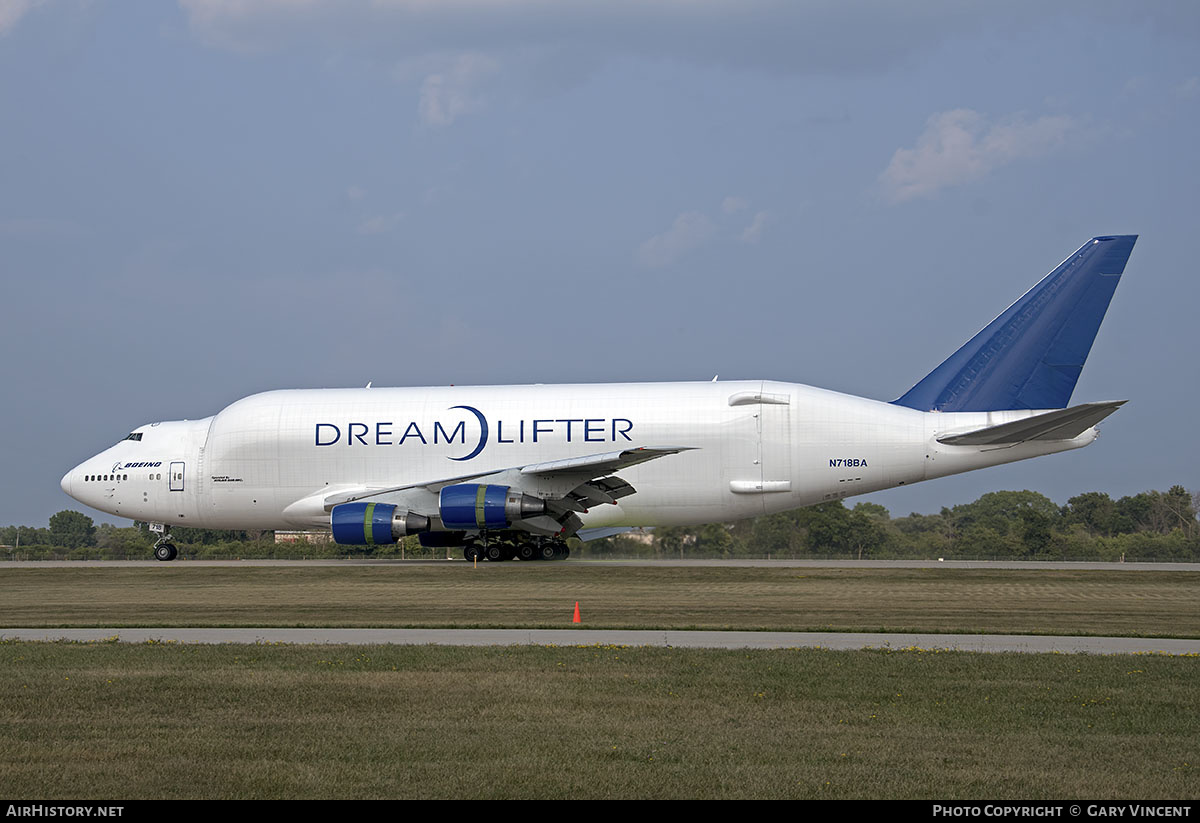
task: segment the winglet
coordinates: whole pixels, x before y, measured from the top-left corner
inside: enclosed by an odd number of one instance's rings
[[[894,403],[923,411],[983,411],[1021,409],[1060,409],[1067,406],[1097,332],[1138,236],[1134,235],[1095,237],[1086,243],[975,336]]]

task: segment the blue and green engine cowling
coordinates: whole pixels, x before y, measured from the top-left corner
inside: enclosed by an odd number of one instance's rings
[[[431,545],[440,543],[435,536],[439,531],[460,533],[511,528],[514,523],[523,519],[544,514],[546,510],[545,501],[506,486],[468,483],[445,486],[439,493],[438,514],[436,518],[416,513],[392,504],[362,501],[335,505],[330,514],[332,531],[335,542],[344,545],[384,545],[394,543],[403,536],[414,534],[420,535],[424,544],[429,536]]]

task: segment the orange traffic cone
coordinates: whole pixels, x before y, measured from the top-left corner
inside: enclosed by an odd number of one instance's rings
[[[581,615],[580,611],[579,602],[576,600],[573,619],[573,623],[577,624],[581,623]]]

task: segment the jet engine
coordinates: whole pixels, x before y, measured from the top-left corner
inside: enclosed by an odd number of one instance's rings
[[[370,545],[395,543],[400,537],[428,530],[430,526],[429,518],[412,512],[398,511],[395,505],[376,503],[355,502],[334,506],[331,512],[331,526],[335,543],[346,545]]]
[[[452,535],[456,545],[460,544],[465,530],[504,529],[509,527],[516,521],[544,514],[546,510],[545,501],[506,486],[479,484],[456,484],[442,488],[439,498],[439,514],[444,528]],[[431,535],[431,518],[389,504],[379,503],[353,502],[334,506],[330,514],[333,536],[336,543],[346,545],[370,545],[394,543],[403,536],[412,534]]]
[[[439,513],[443,524],[447,529],[466,530],[507,528],[515,521],[544,514],[546,510],[544,501],[506,486],[479,484],[454,484],[442,488],[439,497]]]

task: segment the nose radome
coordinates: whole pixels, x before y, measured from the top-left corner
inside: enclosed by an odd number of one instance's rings
[[[63,476],[60,485],[63,491],[68,495],[73,496],[72,491],[72,478],[75,470],[71,470]]]

